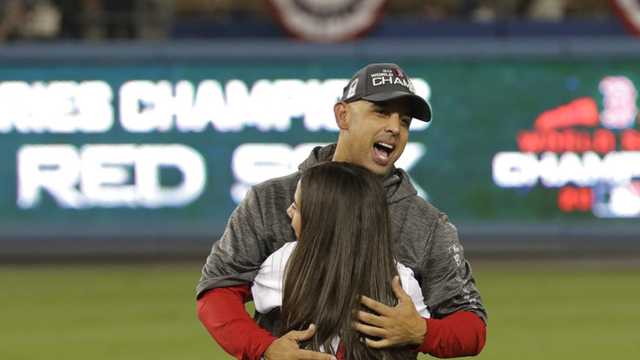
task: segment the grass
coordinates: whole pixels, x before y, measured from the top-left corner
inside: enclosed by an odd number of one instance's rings
[[[51,359],[133,359],[137,360],[186,359],[229,359],[210,338],[196,318],[193,287],[199,276],[199,264],[188,265],[12,266],[0,266],[0,359],[14,360]],[[640,267],[575,266],[550,263],[480,263],[475,265],[475,273],[490,316],[488,344],[478,359],[590,359],[635,358],[640,356]]]

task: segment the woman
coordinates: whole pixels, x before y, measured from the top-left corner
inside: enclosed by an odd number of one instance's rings
[[[303,173],[296,190],[293,203],[287,210],[298,241],[286,244],[263,263],[252,288],[256,310],[264,314],[280,308],[281,327],[275,331],[279,336],[291,330],[303,329],[313,322],[317,328],[315,335],[302,346],[308,349],[336,354],[340,342],[345,359],[416,359],[417,353],[408,349],[396,349],[374,350],[367,347],[359,333],[352,328],[357,310],[361,310],[360,296],[364,295],[392,306],[398,302],[391,288],[391,279],[399,274],[404,289],[411,297],[419,313],[424,317],[429,316],[420,288],[411,270],[396,261],[391,243],[389,218],[385,192],[379,177],[360,166],[339,162],[327,162],[311,168]]]

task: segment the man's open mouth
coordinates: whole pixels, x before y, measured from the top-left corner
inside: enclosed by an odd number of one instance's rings
[[[395,148],[395,145],[390,144],[383,142],[377,142],[373,145],[375,157],[381,165],[385,165]]]

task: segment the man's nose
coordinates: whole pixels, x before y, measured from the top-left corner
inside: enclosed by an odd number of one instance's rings
[[[390,132],[396,135],[400,132],[401,122],[401,118],[399,113],[393,113],[389,116],[387,124],[386,131]]]

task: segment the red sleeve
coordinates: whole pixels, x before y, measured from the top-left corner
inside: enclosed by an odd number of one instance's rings
[[[466,356],[473,356],[479,354],[485,345],[486,337],[486,326],[482,319],[474,313],[469,311],[459,311],[441,319],[424,319],[427,323],[427,332],[423,343],[418,350],[439,358],[446,358]]]
[[[197,302],[198,317],[210,334],[226,352],[238,359],[259,359],[276,338],[267,331],[259,327],[246,311],[244,304],[249,297],[250,293],[249,285],[240,285],[232,287],[212,289],[205,293]]]

